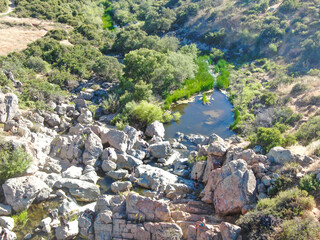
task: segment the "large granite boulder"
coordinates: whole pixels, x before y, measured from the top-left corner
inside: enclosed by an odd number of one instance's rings
[[[291,151],[282,147],[275,147],[271,149],[267,155],[268,159],[272,162],[279,164],[284,164],[288,162],[292,162],[296,160],[295,156],[291,153]]]
[[[222,239],[225,240],[237,240],[240,235],[241,229],[239,226],[231,224],[227,222],[223,222],[220,224],[220,228]]]
[[[20,212],[24,210],[29,208],[29,207],[35,200],[40,201],[44,201],[42,200],[48,199],[51,192],[49,186],[40,179],[34,176],[28,176],[24,177],[13,178],[9,179],[2,185],[6,201],[13,209],[16,212]]]
[[[76,179],[63,178],[63,179],[57,181],[54,186],[57,188],[65,188],[69,189],[70,194],[78,200],[87,202],[96,201],[100,195],[100,191],[98,186],[94,184],[89,182]]]
[[[65,240],[72,239],[76,236],[77,236],[79,232],[78,221],[76,220],[77,221],[68,222],[68,226],[60,226],[55,229],[55,235],[57,240]]]
[[[150,151],[152,156],[156,158],[164,158],[171,153],[172,150],[171,147],[170,143],[168,141],[164,141],[164,142],[157,143],[150,145]]]
[[[128,136],[125,132],[113,129],[112,129],[106,133],[104,137],[103,135],[103,139],[107,139],[106,140],[110,145],[111,146],[118,150],[125,153],[128,147]]]
[[[77,120],[80,123],[84,124],[88,124],[92,122],[93,120],[92,114],[91,111],[85,108],[82,108],[81,111],[81,113]]]
[[[101,140],[94,132],[90,131],[90,133],[87,138],[85,142],[85,150],[83,154],[83,163],[86,165],[94,166],[98,158],[99,158],[103,151],[103,146]]]
[[[158,121],[155,121],[147,127],[145,134],[150,137],[154,137],[153,136],[164,138],[165,134],[165,129],[163,125],[163,124]]]
[[[136,167],[143,164],[142,160],[136,158],[132,156],[125,153],[121,154],[117,154],[117,167],[119,168],[123,168],[129,170],[133,169],[132,168],[132,167]]]
[[[160,201],[156,200],[152,200],[149,198],[141,196],[135,193],[129,193],[126,200],[126,209],[128,220],[138,220],[144,222],[144,221],[161,222],[165,222],[170,220],[170,211],[169,206],[167,203]]]
[[[228,163],[221,168],[212,171],[207,184],[204,190],[204,196],[201,200],[207,203],[214,203],[215,209],[218,214],[223,215],[234,214],[241,213],[242,209],[247,205],[253,204],[256,200],[256,179],[252,170],[248,168],[247,163],[243,160],[235,160]]]
[[[118,193],[128,191],[132,188],[132,183],[129,181],[120,182],[122,181],[116,181],[118,182],[113,182],[111,185],[111,189],[114,193]]]
[[[5,94],[0,93],[0,123],[4,123],[7,121],[11,120],[16,116],[18,109],[18,98],[15,94],[11,93]]]

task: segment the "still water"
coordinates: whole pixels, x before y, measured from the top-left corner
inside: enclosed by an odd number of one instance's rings
[[[221,91],[216,90],[211,94],[207,94],[207,98],[211,97],[210,98],[210,104],[202,104],[202,96],[198,95],[193,102],[185,103],[173,106],[172,111],[175,112],[180,112],[182,116],[179,122],[173,122],[165,125],[166,133],[165,138],[172,138],[176,137],[175,132],[181,132],[185,134],[199,134],[208,136],[213,133],[217,134],[223,138],[227,138],[231,136],[235,133],[230,130],[229,126],[234,120],[234,115],[232,111],[232,104],[229,102],[227,97]]]

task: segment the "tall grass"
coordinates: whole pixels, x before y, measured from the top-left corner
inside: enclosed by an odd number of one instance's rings
[[[186,99],[190,98],[190,96],[196,93],[203,91],[207,91],[213,88],[214,88],[214,77],[208,72],[209,68],[208,63],[208,58],[209,57],[205,56],[203,57],[199,57],[197,61],[198,66],[199,68],[198,72],[195,77],[196,78],[191,79],[187,79],[183,84],[183,88],[174,91],[172,94],[168,95],[165,101],[165,108],[168,109],[170,108],[170,105],[180,99]]]
[[[217,76],[216,87],[219,89],[226,89],[229,87],[230,81],[229,82],[230,71],[228,62],[227,62],[224,60],[219,60],[216,66],[215,72],[219,72],[218,78]]]

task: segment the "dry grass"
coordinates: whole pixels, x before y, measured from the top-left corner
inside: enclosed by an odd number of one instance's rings
[[[6,16],[1,18],[0,19],[0,55],[4,55],[3,56],[15,51],[20,51],[26,49],[28,44],[42,37],[50,30],[57,28],[62,28],[66,30],[73,29],[69,26],[48,21],[42,21],[37,19],[27,18],[18,18]]]

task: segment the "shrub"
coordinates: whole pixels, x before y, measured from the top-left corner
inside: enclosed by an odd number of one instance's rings
[[[35,72],[40,73],[47,73],[49,70],[49,64],[39,57],[30,57],[27,61],[26,63],[27,67],[33,69]]]
[[[296,136],[299,141],[302,141],[302,143],[307,144],[313,140],[319,138],[320,134],[320,126],[319,122],[320,120],[320,116],[316,116],[312,118],[307,122],[301,125],[301,126],[296,135]]]
[[[2,144],[1,143],[0,150],[0,181],[3,181],[9,178],[15,177],[25,172],[25,171],[29,166],[32,160],[31,158],[21,147],[13,149],[13,147],[6,143]]]
[[[109,94],[107,100],[103,101],[102,106],[103,109],[108,112],[114,113],[118,110],[119,106],[119,100],[116,95],[117,94]]]
[[[282,144],[283,138],[280,131],[278,129],[274,128],[269,128],[259,127],[257,131],[257,136],[256,143],[257,145],[261,145],[267,152],[272,148],[276,146],[281,146]]]
[[[50,37],[54,39],[59,41],[67,39],[68,34],[65,30],[61,29],[55,29],[48,31],[45,36]]]
[[[284,0],[281,5],[280,4],[279,10],[284,13],[290,13],[297,9],[299,5],[299,0]]]
[[[271,198],[261,199],[253,210],[242,216],[237,220],[236,224],[240,225],[243,230],[247,232],[249,239],[273,239],[272,234],[274,233],[275,227],[281,227],[281,220],[289,220],[295,217],[300,216],[307,210],[311,210],[315,207],[315,202],[313,197],[308,195],[307,191],[302,191],[296,188],[295,188],[278,193],[277,197]]]
[[[312,173],[311,174],[307,174],[300,179],[299,186],[302,190],[305,190],[309,192],[313,191],[318,190],[320,189],[320,181],[319,183],[316,179],[316,174]]]
[[[209,101],[207,97],[206,93],[204,93],[202,99],[202,103],[204,104],[209,103]]]
[[[9,78],[7,78],[7,77],[0,69],[0,86],[5,86],[9,84],[10,82]]]
[[[123,64],[122,66],[121,62],[120,64],[116,58],[107,56],[102,56],[102,57],[98,59],[95,63],[92,68],[95,74],[96,74],[107,81],[111,82],[114,81],[119,81],[119,79],[122,75]]]
[[[315,219],[311,217],[308,217],[304,219],[299,218],[295,218],[291,220],[287,220],[282,223],[282,230],[279,234],[279,237],[276,239],[283,240],[293,239],[296,240],[302,240],[306,239],[311,240],[316,240],[320,238],[320,226],[319,222],[315,221]]]
[[[291,94],[295,96],[303,93],[308,89],[307,85],[300,83],[298,83],[294,85],[290,93]]]
[[[161,123],[163,120],[163,110],[157,105],[148,102],[143,100],[140,103],[132,102],[127,103],[125,107],[125,111],[131,119],[131,121],[140,123],[145,127],[150,124],[156,120],[160,121]]]
[[[8,1],[6,0],[0,0],[0,13],[5,12],[7,10],[8,6]]]
[[[275,93],[271,92],[267,91],[269,92],[266,92],[262,95],[261,100],[266,106],[272,106],[276,104],[277,98]]]
[[[297,143],[296,138],[294,135],[290,134],[286,135],[288,136],[285,136],[284,140],[283,138],[282,146],[285,147],[291,146]]]

